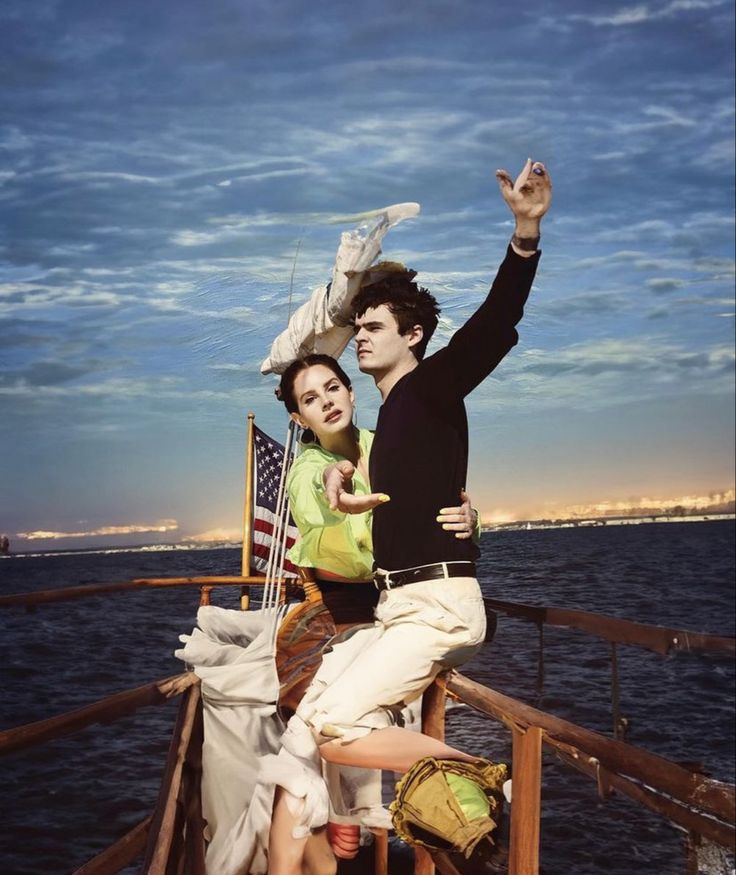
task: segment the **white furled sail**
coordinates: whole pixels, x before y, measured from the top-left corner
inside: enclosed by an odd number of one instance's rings
[[[381,252],[381,243],[388,230],[403,220],[418,215],[421,207],[416,203],[403,203],[384,208],[372,214],[372,222],[360,226],[356,229],[342,233],[330,284],[316,288],[309,299],[292,314],[287,327],[273,342],[269,356],[262,363],[260,372],[280,374],[295,360],[311,353],[324,353],[337,358],[344,350],[353,335],[350,319],[350,311],[352,300],[360,288],[363,276]]]

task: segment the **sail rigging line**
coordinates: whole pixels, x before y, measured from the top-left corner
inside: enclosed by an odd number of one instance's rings
[[[286,551],[286,540],[288,535],[289,503],[288,495],[285,496],[284,483],[294,455],[294,437],[297,425],[290,419],[285,444],[276,506],[274,528],[269,553],[261,610],[267,610],[280,602],[282,587],[281,580],[274,588],[274,577],[277,570],[282,578]],[[289,283],[287,325],[291,320],[294,282],[298,257],[303,239],[300,235],[296,246]]]
[[[293,288],[297,261],[303,238],[300,237],[296,246],[290,279],[288,301],[288,307],[287,326],[290,319],[291,319],[292,311],[292,306]]]

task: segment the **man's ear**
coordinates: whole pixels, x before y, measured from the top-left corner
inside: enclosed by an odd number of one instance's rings
[[[300,417],[298,413],[292,412],[290,415],[291,420],[297,424],[301,428],[306,428],[306,426]]]
[[[421,325],[418,324],[413,326],[406,334],[408,337],[408,344],[410,348],[415,346],[422,341],[424,335],[424,331]]]

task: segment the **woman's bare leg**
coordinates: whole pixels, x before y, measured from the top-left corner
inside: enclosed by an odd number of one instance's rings
[[[373,730],[367,735],[343,744],[339,740],[330,741],[320,745],[320,753],[325,760],[340,765],[405,772],[418,760],[427,756],[475,762],[477,757],[466,754],[424,734],[398,727]]]
[[[298,816],[292,813],[287,802],[290,797],[293,805],[294,799],[282,788],[277,786],[269,838],[269,846],[268,850],[269,864],[268,871],[269,875],[302,875],[302,864],[305,848],[308,838],[293,839],[292,831],[298,822]]]
[[[327,827],[323,827],[310,835],[306,842],[302,870],[302,875],[336,875],[337,869],[337,861],[329,840]]]

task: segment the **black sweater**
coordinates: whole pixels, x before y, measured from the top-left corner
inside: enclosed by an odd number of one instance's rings
[[[463,398],[491,373],[518,340],[516,328],[531,288],[540,253],[525,259],[509,248],[488,295],[478,310],[454,335],[447,346],[420,362],[416,368],[397,381],[380,409],[370,459],[371,489],[390,495],[391,501],[374,509],[373,532],[375,567],[392,571],[442,561],[476,559],[480,549],[470,539],[460,540],[442,529],[435,519],[440,508],[460,504],[459,493],[466,484],[468,456],[468,426]]]

